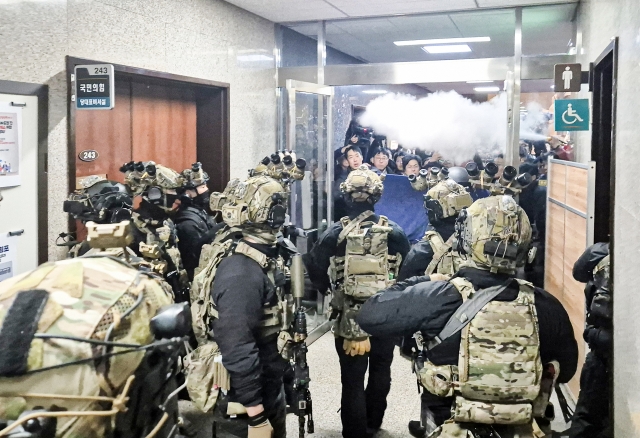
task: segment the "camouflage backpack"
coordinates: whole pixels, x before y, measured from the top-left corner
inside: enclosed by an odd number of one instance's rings
[[[56,436],[68,438],[74,437],[95,438],[109,436],[115,423],[115,417],[127,409],[129,401],[127,394],[133,380],[133,375],[145,356],[145,346],[155,341],[149,323],[161,307],[172,303],[169,289],[150,277],[110,257],[81,257],[42,265],[31,272],[3,281],[0,286],[0,414],[4,420],[16,420],[23,412],[41,407],[51,412],[62,409],[69,412],[82,412],[79,416],[57,416]],[[106,347],[99,344],[103,341],[119,342],[119,347]],[[143,348],[127,348],[123,345],[139,345]],[[119,354],[107,354],[112,349]]]
[[[437,366],[428,362],[419,372],[420,383],[430,392],[439,396],[455,396],[452,420],[458,423],[502,424],[519,425],[531,423],[534,417],[543,414],[536,410],[545,407],[547,403],[537,403],[540,396],[543,370],[541,361],[538,325],[533,284],[517,279],[519,287],[518,297],[512,301],[499,301],[493,300],[486,304],[482,308],[461,331],[458,366]],[[472,284],[464,278],[456,278],[450,281],[459,291],[466,303],[476,292]]]

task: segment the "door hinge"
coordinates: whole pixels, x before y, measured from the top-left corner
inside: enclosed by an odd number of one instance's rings
[[[75,74],[72,73],[71,76],[71,82],[74,82],[75,80]]]
[[[11,231],[7,234],[10,236],[19,236],[23,234],[24,233],[24,229],[20,229],[22,230]]]

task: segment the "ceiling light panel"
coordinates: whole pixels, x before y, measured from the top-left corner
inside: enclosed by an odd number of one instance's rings
[[[476,87],[475,86],[474,91],[479,92],[498,92],[501,90],[500,87],[496,86],[487,86],[485,87]]]
[[[447,38],[434,39],[418,40],[414,40],[396,41],[393,43],[397,46],[431,45],[448,44],[465,43],[489,42],[491,39],[487,36],[483,37],[469,37]]]
[[[449,45],[441,45],[425,46],[421,49],[430,54],[438,54],[461,53],[468,53],[472,51],[468,44],[453,44]]]

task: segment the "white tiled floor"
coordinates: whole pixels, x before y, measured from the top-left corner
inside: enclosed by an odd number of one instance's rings
[[[313,343],[309,350],[309,360],[311,376],[311,390],[313,401],[315,428],[314,438],[341,438],[341,425],[339,412],[341,389],[338,358],[335,348],[334,339],[332,333],[328,333]],[[400,357],[396,348],[396,356],[392,365],[392,380],[391,391],[388,398],[388,406],[381,431],[375,438],[408,437],[407,423],[412,419],[418,419],[419,411],[419,398],[415,378],[410,369],[410,362]],[[298,426],[297,417],[290,415],[287,424],[289,438],[298,438]]]

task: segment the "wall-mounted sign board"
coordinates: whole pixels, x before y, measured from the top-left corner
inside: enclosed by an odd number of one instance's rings
[[[76,109],[113,109],[115,102],[115,78],[113,65],[107,64],[94,64],[92,65],[78,65],[74,67],[75,79],[75,89]]]

